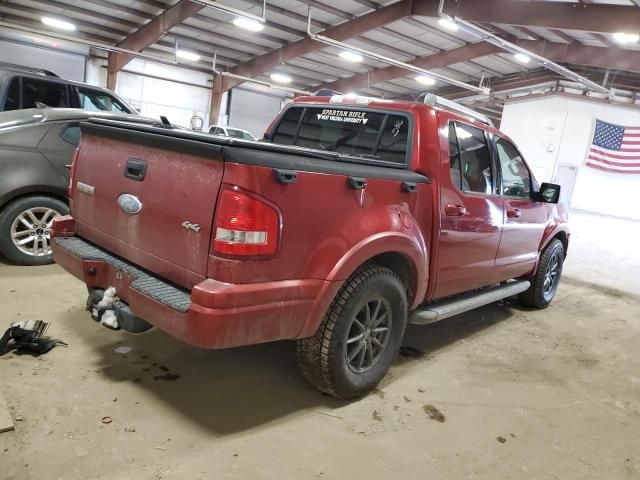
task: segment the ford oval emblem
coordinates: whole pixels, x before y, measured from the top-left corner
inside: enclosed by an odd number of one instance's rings
[[[133,215],[138,214],[142,210],[143,206],[142,202],[135,196],[130,194],[123,194],[118,197],[117,203],[120,207],[125,213]]]

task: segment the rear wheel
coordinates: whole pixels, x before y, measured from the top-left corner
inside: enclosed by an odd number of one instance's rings
[[[535,274],[531,279],[531,287],[526,291],[520,295],[520,299],[525,305],[541,309],[547,307],[551,302],[555,296],[561,277],[564,258],[564,246],[560,240],[554,238],[547,246],[542,254]]]
[[[315,335],[298,341],[297,352],[300,369],[307,380],[322,391],[339,398],[347,399],[359,397],[371,391],[384,377],[400,347],[404,333],[407,316],[407,302],[405,288],[397,275],[387,268],[375,265],[368,265],[357,271],[344,285],[334,300]]]
[[[0,251],[9,261],[21,265],[42,265],[54,262],[51,251],[50,234],[53,220],[56,216],[68,213],[68,207],[64,202],[50,197],[42,196],[34,196],[19,199],[8,205],[0,214]]]

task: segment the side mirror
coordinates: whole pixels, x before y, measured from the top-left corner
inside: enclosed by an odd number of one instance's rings
[[[539,193],[539,201],[549,203],[557,204],[559,200],[561,187],[560,185],[551,183],[542,183]]]

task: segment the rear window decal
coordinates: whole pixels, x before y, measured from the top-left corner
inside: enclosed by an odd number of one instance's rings
[[[394,123],[394,126],[392,130],[393,137],[397,137],[400,132],[404,122],[403,120],[399,120]]]
[[[341,122],[358,124],[362,124],[366,125],[368,121],[366,117],[367,113],[363,112],[345,110],[323,109],[322,112],[317,114],[317,119],[325,121]]]

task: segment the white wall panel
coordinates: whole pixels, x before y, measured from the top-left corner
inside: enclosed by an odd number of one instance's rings
[[[640,126],[640,109],[636,107],[627,107],[597,102],[586,99],[575,99],[563,96],[551,96],[507,103],[504,110],[501,129],[516,141],[539,180],[546,181],[553,179],[558,165],[572,165],[578,167],[577,177],[571,202],[571,207],[588,211],[636,219],[640,219],[640,209],[637,208],[640,189],[640,175],[604,172],[585,166],[586,157],[592,138],[595,120],[598,119],[624,126]]]
[[[67,52],[50,48],[46,48],[3,40],[0,40],[0,61],[5,62],[49,70],[61,77],[66,79],[84,82],[85,78],[85,65],[86,57],[81,54]]]

